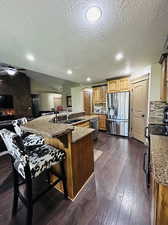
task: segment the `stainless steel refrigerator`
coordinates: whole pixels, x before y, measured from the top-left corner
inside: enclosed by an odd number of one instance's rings
[[[107,124],[107,128],[109,133],[115,135],[128,136],[129,134],[129,111],[130,93],[128,92],[120,92],[116,93],[112,93],[107,95],[107,107],[108,115]]]

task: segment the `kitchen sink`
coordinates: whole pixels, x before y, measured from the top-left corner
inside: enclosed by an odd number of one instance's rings
[[[68,120],[63,123],[71,124],[76,123],[82,121],[84,121],[84,119],[70,119],[72,120]]]

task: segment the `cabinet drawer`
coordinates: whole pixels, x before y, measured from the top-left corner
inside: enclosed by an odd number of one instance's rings
[[[90,121],[86,121],[88,122],[84,122],[76,125],[75,126],[81,127],[85,127],[90,128]]]

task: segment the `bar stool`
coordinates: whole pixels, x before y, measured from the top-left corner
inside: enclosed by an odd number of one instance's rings
[[[26,133],[22,130],[20,126],[25,124],[27,123],[27,119],[24,117],[16,120],[14,120],[12,122],[13,126],[16,133],[18,135],[22,137],[24,146],[28,147],[35,146],[40,146],[44,144],[44,138],[42,136],[34,134]]]
[[[11,158],[12,165],[14,178],[14,194],[12,214],[13,216],[17,214],[18,200],[19,198],[27,208],[27,214],[26,225],[32,225],[33,208],[33,204],[41,197],[60,181],[62,181],[63,185],[65,199],[67,197],[66,178],[64,166],[65,154],[63,150],[55,148],[51,146],[46,144],[39,147],[34,147],[36,148],[29,150],[31,151],[26,150],[21,137],[14,133],[6,129],[0,130],[0,134],[5,144],[9,154]],[[48,185],[48,188],[42,192],[37,196],[33,200],[32,193],[32,180],[38,177],[43,171],[49,172],[52,174],[56,175],[58,179],[53,183]],[[60,167],[61,174],[57,174],[51,170],[51,166],[57,164],[58,163]],[[25,196],[19,191],[19,186],[25,183]],[[22,182],[20,182],[20,175],[22,179]]]

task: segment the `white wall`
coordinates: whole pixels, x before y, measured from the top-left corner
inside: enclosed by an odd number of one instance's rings
[[[62,94],[62,104],[65,109],[66,107],[66,97],[71,95],[71,86],[65,85],[57,85],[57,87],[55,87],[55,89],[49,85],[48,85],[47,81],[46,84],[43,83],[33,79],[31,79],[31,94],[38,94],[42,95],[40,94],[51,93],[58,93]],[[44,100],[44,102],[41,107],[42,109],[45,105],[46,108],[46,105],[47,97],[43,95],[43,97],[41,97],[41,102],[43,98]],[[49,106],[48,104],[48,106],[47,109]]]
[[[158,62],[157,64],[153,64],[151,67],[151,74],[150,89],[150,101],[160,101],[160,94],[161,78],[161,66]]]
[[[72,104],[72,111],[75,112],[80,112],[84,110],[83,105],[83,97],[82,88],[80,87],[73,87],[75,88],[71,88]]]
[[[51,109],[56,107],[57,106],[62,104],[62,95],[58,94],[50,93],[42,93],[39,95],[40,99],[40,106],[39,104],[40,111],[46,111],[51,110]]]
[[[141,70],[138,70],[134,72],[132,72],[131,76],[134,78],[138,78],[139,77],[147,74],[151,74],[151,65],[149,65],[145,67],[140,69]]]

